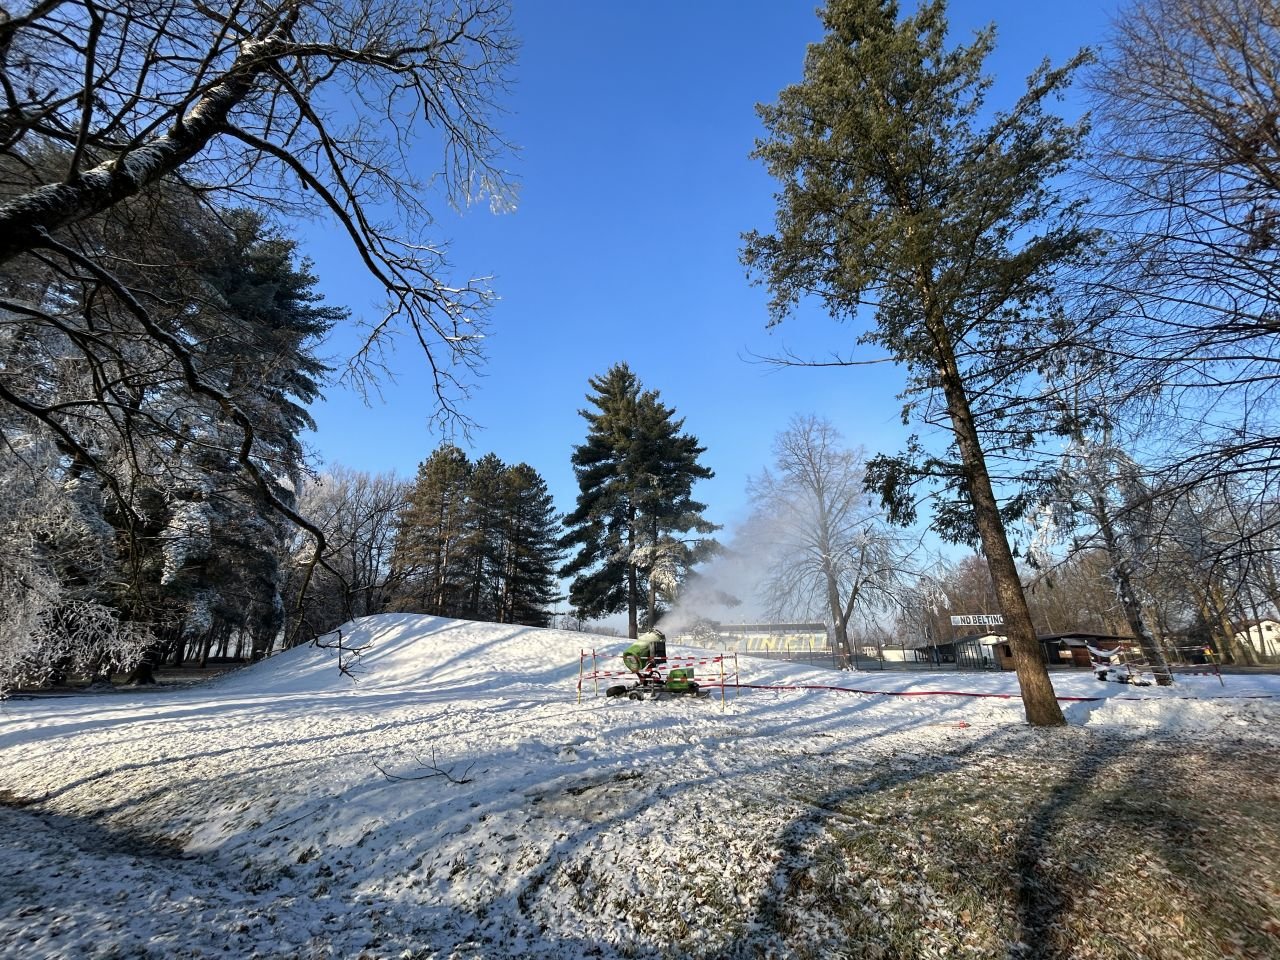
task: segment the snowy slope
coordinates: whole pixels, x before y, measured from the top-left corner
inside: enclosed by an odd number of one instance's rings
[[[1279,707],[1280,683],[1277,677],[1186,678],[1170,691],[1099,683],[1088,674],[1054,675],[1059,695],[1107,699],[1064,703],[1073,729],[1049,733],[1026,729],[1016,697],[891,696],[932,690],[1017,694],[1009,674],[846,673],[738,658],[743,684],[846,686],[880,693],[751,689],[703,700],[619,701],[575,693],[583,646],[616,655],[623,642],[585,634],[391,614],[355,622],[343,629],[343,644],[363,648],[352,679],[336,671],[333,650],[302,647],[193,690],[9,702],[0,706],[0,796],[34,803],[21,809],[0,807],[0,872],[17,879],[0,898],[0,957],[129,955],[264,956],[578,957],[645,954],[675,941],[681,953],[716,955],[741,938],[771,885],[781,837],[801,821],[831,769],[893,763],[944,763],[967,750],[1004,751],[1057,736],[1084,750],[1099,737],[1272,735]]]

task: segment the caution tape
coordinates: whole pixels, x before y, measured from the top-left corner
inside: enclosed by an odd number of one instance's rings
[[[826,684],[740,684],[741,690],[829,690],[844,694],[861,694],[877,696],[970,696],[970,698],[990,698],[1000,700],[1021,700],[1021,694],[988,694],[971,690],[862,690],[857,687]],[[1105,696],[1059,696],[1056,700],[1075,701],[1106,700]]]
[[[953,696],[974,698],[1022,699],[1021,694],[965,691],[889,691],[854,688],[832,685],[775,685],[742,683],[735,686],[739,689],[796,691],[801,690],[818,690],[872,695],[908,697],[927,696]],[[1194,700],[1217,699],[1270,699],[1276,696],[1272,694],[1244,694],[1207,697],[1184,697],[1180,696],[1160,697],[1118,696],[1111,697],[1089,696],[1055,696],[1056,700],[1063,702],[1096,702],[1112,699],[1118,700],[1147,701],[1177,699]],[[720,683],[699,681],[701,687],[719,687]]]

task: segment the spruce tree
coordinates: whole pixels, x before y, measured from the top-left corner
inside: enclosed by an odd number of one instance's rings
[[[562,543],[579,549],[560,574],[571,578],[570,601],[583,617],[594,618],[627,610],[629,636],[637,637],[643,603],[646,627],[655,625],[659,591],[671,591],[690,567],[716,547],[706,535],[717,529],[701,516],[705,506],[690,497],[694,482],[714,475],[697,461],[704,450],[695,437],[680,432],[684,421],[675,419],[673,410],[660,402],[656,391],[643,391],[639,380],[624,362],[588,382],[595,392],[586,398],[597,410],[580,410],[589,427],[586,441],[574,449],[572,460],[580,491],[576,509],[564,520],[569,530]]]
[[[703,518],[706,505],[691,498],[695,481],[714,477],[714,472],[697,462],[705,450],[694,436],[681,432],[685,420],[675,418],[674,410],[661,402],[656,392],[641,393],[638,411],[642,460],[636,483],[640,522],[635,561],[647,586],[645,623],[652,627],[660,617],[660,600],[673,600],[690,568],[717,553],[720,544],[709,536],[720,528]]]
[[[775,323],[803,296],[817,296],[835,317],[860,321],[864,306],[875,322],[859,341],[885,348],[907,371],[906,413],[949,425],[949,455],[924,457],[916,443],[911,456],[876,458],[867,471],[898,519],[914,518],[913,484],[922,477],[935,476],[968,501],[963,510],[943,513],[934,526],[953,539],[980,543],[991,566],[1030,723],[1063,724],[1026,605],[987,461],[992,445],[1011,457],[1032,447],[1044,430],[1064,428],[1043,415],[1052,406],[1022,390],[1038,369],[1068,351],[1071,325],[1053,301],[1054,280],[1063,269],[1079,263],[1090,239],[1073,207],[1063,204],[1052,183],[1078,152],[1082,132],[1043,111],[1044,101],[1062,93],[1081,57],[1061,69],[1040,68],[1011,112],[994,114],[986,126],[984,61],[994,46],[994,30],[981,31],[970,45],[947,49],[944,2],[933,0],[902,21],[893,0],[831,0],[820,13],[827,36],[808,50],[803,81],[782,91],[776,104],[758,108],[770,135],[755,150],[781,184],[774,235],[747,234],[743,260],[771,289]]]

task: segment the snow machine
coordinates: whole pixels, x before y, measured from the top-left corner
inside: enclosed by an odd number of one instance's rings
[[[606,689],[606,697],[626,697],[633,700],[652,699],[665,694],[698,696],[701,692],[692,668],[667,668],[665,635],[656,629],[645,633],[625,649],[622,655],[623,663],[637,678],[636,683],[615,685]]]
[[[1097,679],[1101,681],[1108,681],[1131,684],[1138,686],[1150,686],[1151,682],[1140,673],[1131,669],[1131,665],[1125,661],[1123,650],[1101,650],[1091,646],[1087,648],[1091,656],[1092,668]]]

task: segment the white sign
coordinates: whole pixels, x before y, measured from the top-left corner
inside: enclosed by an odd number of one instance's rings
[[[950,617],[951,625],[956,626],[994,626],[1003,625],[1004,621],[1002,614],[978,614],[976,615],[954,615]]]

